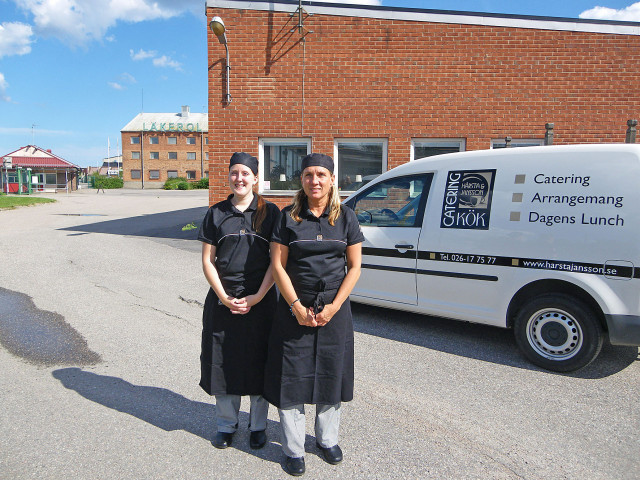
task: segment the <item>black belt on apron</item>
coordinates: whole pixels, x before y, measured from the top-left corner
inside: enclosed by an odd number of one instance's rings
[[[336,295],[345,277],[327,282],[323,278],[313,283],[302,282],[298,281],[293,284],[296,292],[303,306],[312,309],[315,314],[319,313],[323,310],[325,305],[332,302]]]

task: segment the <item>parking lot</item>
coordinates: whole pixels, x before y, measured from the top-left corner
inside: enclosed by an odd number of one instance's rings
[[[255,452],[248,447],[248,402],[243,402],[240,429],[231,448],[219,451],[211,445],[215,402],[198,387],[201,310],[208,287],[200,266],[200,247],[194,231],[181,228],[202,219],[208,202],[207,191],[123,190],[96,194],[93,190],[51,195],[57,203],[0,212],[0,366],[0,479],[202,479],[206,478],[265,479],[291,478],[282,470],[277,411],[269,410],[268,446]],[[595,363],[572,374],[559,374],[535,368],[520,355],[510,331],[354,304],[356,363],[354,400],[344,406],[340,443],[346,458],[338,467],[325,464],[315,446],[312,421],[307,421],[307,478],[374,479],[637,479],[640,468],[640,410],[638,406],[640,371],[638,348],[605,346]]]

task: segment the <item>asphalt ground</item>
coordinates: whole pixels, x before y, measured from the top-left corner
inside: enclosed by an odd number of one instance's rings
[[[207,206],[207,191],[108,190],[104,195],[93,190],[50,195],[57,203],[0,212],[0,479],[291,479],[283,470],[277,410],[270,408],[268,427],[269,444],[257,452],[248,447],[248,401],[242,400],[240,426],[230,449],[218,450],[213,447],[215,402],[198,387],[201,310],[208,288],[200,267],[200,247],[193,230],[182,231],[183,226],[201,221]],[[510,331],[353,304],[356,349],[355,399],[344,406],[340,442],[346,459],[335,467],[324,462],[315,446],[311,414],[307,417],[307,479],[637,479],[640,465],[638,389],[640,373],[637,348],[605,346],[595,363],[573,374],[557,374],[534,367],[519,354]]]

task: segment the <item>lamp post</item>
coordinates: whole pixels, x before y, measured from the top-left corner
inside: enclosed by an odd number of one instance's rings
[[[219,17],[215,15],[209,25],[211,30],[214,34],[218,38],[219,42],[225,46],[226,54],[226,85],[225,104],[227,105],[231,103],[232,99],[230,93],[229,81],[230,75],[229,52],[226,35],[225,33],[226,29],[223,20]]]

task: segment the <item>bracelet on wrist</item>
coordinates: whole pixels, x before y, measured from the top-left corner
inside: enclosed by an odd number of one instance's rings
[[[291,309],[292,309],[294,304],[295,304],[295,303],[300,301],[300,298],[296,298],[292,303],[291,301],[290,308]]]

